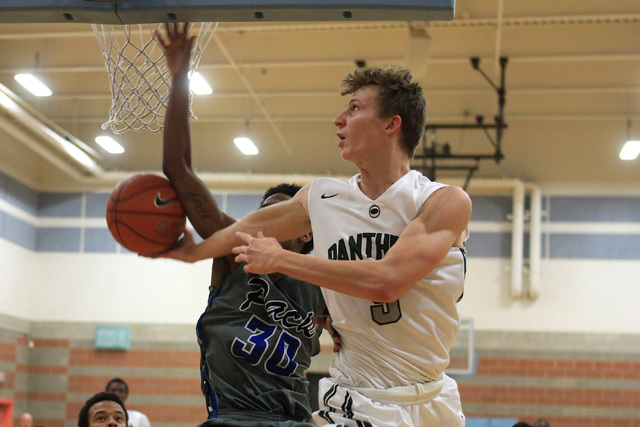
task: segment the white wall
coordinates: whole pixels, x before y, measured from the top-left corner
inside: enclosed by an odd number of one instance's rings
[[[35,271],[36,257],[35,253],[21,246],[4,239],[0,237],[0,313],[22,318],[28,319],[31,312],[32,304],[32,296],[35,290],[33,275]]]
[[[192,265],[169,260],[149,260],[130,254],[86,254],[34,253],[0,238],[1,291],[0,313],[37,321],[111,322],[119,324],[136,323],[194,324],[205,306],[208,293],[210,262],[205,260]],[[498,330],[544,332],[613,333],[640,334],[640,312],[636,295],[640,279],[640,261],[602,260],[542,260],[540,297],[534,302],[526,299],[514,300],[508,296],[510,273],[510,260],[469,258],[465,297],[459,305],[461,317],[473,319],[475,330]]]
[[[0,239],[0,257],[3,263],[3,271],[10,273],[2,276],[0,306],[1,313],[36,321],[48,321],[109,322],[120,324],[137,323],[194,324],[206,305],[210,275],[211,262],[205,261],[195,264],[189,264],[168,260],[154,260],[141,258],[133,254],[87,254],[33,253]]]
[[[637,294],[640,283],[640,261],[612,260],[542,260],[541,271],[540,297],[534,301],[523,299],[514,300],[509,297],[510,260],[469,258],[464,298],[458,306],[462,318],[473,318],[475,330],[498,330],[544,332],[623,333],[640,334],[640,313]]]

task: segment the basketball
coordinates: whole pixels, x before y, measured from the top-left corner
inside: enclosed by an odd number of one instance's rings
[[[117,242],[128,250],[144,255],[154,255],[165,251],[175,244],[184,231],[186,220],[184,209],[170,183],[166,178],[153,174],[138,174],[120,182],[113,191],[107,203],[106,218],[109,230]]]

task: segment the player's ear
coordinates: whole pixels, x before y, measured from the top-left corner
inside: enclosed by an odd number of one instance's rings
[[[312,233],[308,233],[304,235],[299,237],[299,239],[303,242],[307,243],[307,242],[311,241],[312,237]]]
[[[388,119],[387,124],[385,128],[385,132],[389,134],[394,133],[400,131],[402,119],[399,115],[393,115]]]

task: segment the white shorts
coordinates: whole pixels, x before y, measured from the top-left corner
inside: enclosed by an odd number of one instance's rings
[[[356,389],[338,385],[333,378],[322,378],[319,383],[319,410],[312,415],[318,426],[377,427],[456,427],[465,425],[465,417],[462,411],[460,397],[456,381],[444,374],[442,380],[415,387],[398,387],[386,390]],[[403,404],[401,402],[421,402]],[[365,394],[376,398],[376,401]]]

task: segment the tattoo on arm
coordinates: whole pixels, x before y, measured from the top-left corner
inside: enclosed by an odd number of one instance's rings
[[[205,206],[206,198],[199,193],[187,192],[185,196],[186,201],[192,205],[195,212],[199,218],[204,219],[208,219],[212,218],[211,212]]]

